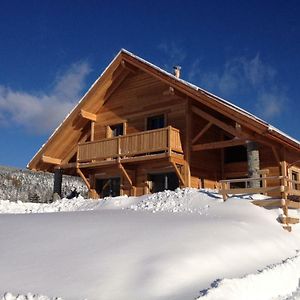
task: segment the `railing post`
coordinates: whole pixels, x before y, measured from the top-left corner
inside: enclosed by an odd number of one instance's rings
[[[281,198],[282,198],[284,203],[282,208],[285,215],[288,216],[288,202],[287,198],[288,194],[287,179],[287,165],[286,161],[282,161],[280,162],[281,172]]]
[[[223,197],[223,201],[226,201],[227,199],[226,188],[227,190],[227,183],[225,182],[221,182],[221,193]]]
[[[171,156],[171,149],[172,151],[171,146],[171,140],[172,136],[171,138],[172,130],[171,132],[172,128],[171,126],[168,126],[167,131],[167,137],[168,135],[167,141],[168,151],[168,155]]]
[[[119,135],[117,138],[117,151],[118,161],[120,161],[121,150],[120,139],[121,139]]]
[[[260,171],[262,186],[262,188],[265,188],[263,189],[267,188],[267,178],[266,180],[267,176],[268,172],[269,174],[268,170],[262,170]],[[263,195],[267,195],[266,191],[265,193],[264,191]]]
[[[282,198],[286,200],[287,198],[287,165],[285,161],[281,161],[280,163],[281,169],[281,192]]]
[[[288,185],[288,190],[290,191],[294,189],[298,189],[296,188],[297,186],[293,180],[292,173],[289,165],[287,163],[287,169]]]
[[[81,155],[80,148],[81,148],[79,144],[77,146],[77,158],[76,159],[77,165],[80,159],[80,153]]]

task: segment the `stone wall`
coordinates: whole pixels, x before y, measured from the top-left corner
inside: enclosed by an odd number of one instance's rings
[[[24,169],[19,169],[8,167],[4,167],[0,166],[0,200],[20,201],[29,202],[48,202],[52,200],[53,188],[53,174],[45,172],[35,172]],[[87,197],[87,189],[80,177],[68,176],[64,175],[62,185],[62,197],[67,196],[71,191],[74,187],[82,196]]]

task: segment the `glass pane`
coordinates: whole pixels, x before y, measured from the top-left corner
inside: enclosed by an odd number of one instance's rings
[[[155,129],[164,128],[165,124],[164,115],[159,115],[157,116],[149,117],[147,120],[147,130],[151,130]]]

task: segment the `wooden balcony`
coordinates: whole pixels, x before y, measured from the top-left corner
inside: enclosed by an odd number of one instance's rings
[[[129,161],[144,160],[161,156],[166,157],[173,155],[180,155],[183,153],[179,130],[170,126],[164,128],[136,133],[127,135],[104,139],[102,140],[78,144],[77,158],[77,162],[81,167],[85,166],[101,164],[108,164],[116,161]]]

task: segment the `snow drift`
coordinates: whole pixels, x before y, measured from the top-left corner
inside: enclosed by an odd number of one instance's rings
[[[245,286],[250,299],[285,299],[296,296],[299,276],[299,257],[295,257],[297,249],[300,249],[300,232],[297,224],[292,233],[285,232],[276,220],[280,210],[267,210],[255,206],[248,200],[237,198],[230,199],[224,203],[215,192],[207,190],[184,189],[173,192],[169,191],[140,197],[120,197],[95,200],[74,199],[70,200],[64,199],[52,204],[12,203],[5,201],[0,201],[0,243],[2,247],[0,258],[0,296],[9,291],[15,294],[25,295],[29,292],[41,295],[59,296],[66,300],[133,299],[143,299],[176,300],[201,298],[206,299],[243,299],[245,290],[238,288]],[[275,288],[270,289],[269,280],[274,282]],[[279,284],[279,274],[286,279]],[[279,264],[274,268],[266,267],[274,264]],[[287,257],[294,257],[282,263]],[[219,292],[224,298],[218,298]]]

